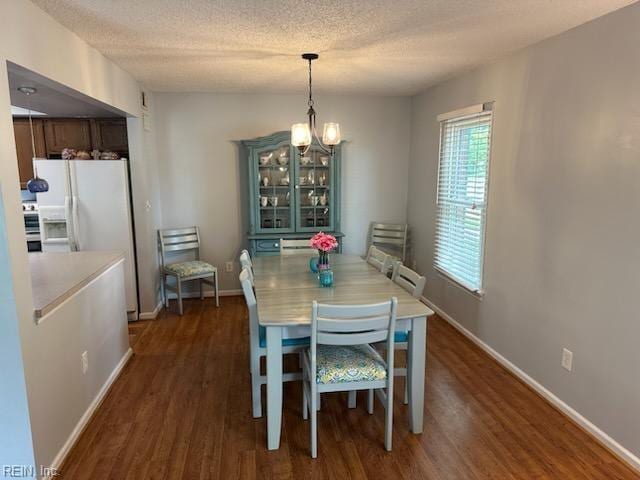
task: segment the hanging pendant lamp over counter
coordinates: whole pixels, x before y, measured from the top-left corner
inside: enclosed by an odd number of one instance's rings
[[[314,107],[314,101],[312,95],[312,61],[318,59],[319,55],[315,53],[305,53],[301,57],[308,62],[309,83],[308,112],[307,110],[308,123],[297,123],[292,125],[291,130],[291,142],[303,155],[309,150],[310,146],[315,138],[320,148],[327,153],[333,155],[335,146],[341,142],[340,127],[338,123],[324,123],[322,142],[318,137],[316,130],[316,113]]]
[[[32,161],[35,157],[35,140],[33,128],[31,104],[30,103],[30,95],[37,93],[37,89],[29,86],[22,86],[16,89],[27,96],[28,112],[31,137],[32,155]],[[27,188],[30,193],[41,193],[49,191],[49,184],[45,179],[38,177],[36,168],[34,164],[34,177],[27,182]]]

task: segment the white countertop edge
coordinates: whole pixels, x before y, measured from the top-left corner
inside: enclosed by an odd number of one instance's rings
[[[124,262],[124,253],[120,252],[113,252],[114,257],[102,264],[91,273],[87,275],[61,294],[43,306],[34,305],[34,315],[37,323],[39,323],[49,314],[60,307],[70,299],[77,293],[91,284],[96,279],[104,273],[112,268],[121,262]]]

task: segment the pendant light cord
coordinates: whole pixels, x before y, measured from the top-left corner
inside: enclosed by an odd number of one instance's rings
[[[29,120],[30,129],[31,137],[32,155],[32,159],[35,158],[35,140],[33,127],[32,116],[30,100],[30,93],[27,93],[28,116]]]

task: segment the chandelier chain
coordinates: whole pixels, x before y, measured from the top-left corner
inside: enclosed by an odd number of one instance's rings
[[[309,96],[308,105],[309,107],[313,107],[314,103],[314,101],[312,97],[312,60],[310,59],[308,60],[309,80]]]

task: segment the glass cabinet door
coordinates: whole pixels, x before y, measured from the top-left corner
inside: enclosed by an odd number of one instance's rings
[[[287,144],[271,148],[262,149],[257,151],[253,161],[257,162],[255,171],[257,172],[257,187],[255,191],[258,192],[257,207],[257,231],[264,233],[275,232],[287,232],[294,231],[293,192],[294,181],[292,163],[292,148]]]
[[[296,162],[296,191],[297,203],[296,220],[299,231],[329,231],[333,229],[334,221],[333,203],[334,197],[331,186],[334,168],[331,156],[313,145],[306,154],[301,155],[296,150],[295,154]]]

